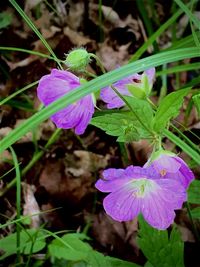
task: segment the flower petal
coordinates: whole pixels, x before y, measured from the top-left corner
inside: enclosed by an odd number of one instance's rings
[[[91,119],[94,112],[94,106],[92,98],[93,96],[89,95],[84,97],[80,100],[57,112],[51,116],[52,121],[55,123],[58,128],[68,129],[75,128],[75,134],[83,134],[85,130]],[[70,91],[75,89],[80,85],[79,78],[73,74],[67,71],[63,71],[55,69],[51,70],[51,74],[43,76],[40,80],[37,90],[38,97],[44,105],[48,105],[64,95]]]
[[[129,221],[134,219],[140,212],[140,199],[135,197],[134,194],[134,190],[129,188],[126,185],[118,190],[109,194],[104,200],[103,203],[104,208],[107,214],[111,216],[113,219],[121,222],[124,221]]]
[[[48,105],[67,93],[80,85],[78,78],[76,76],[69,72],[52,69],[51,74],[43,76],[40,80],[39,83],[37,90],[37,95],[40,100],[44,105]]]
[[[156,228],[161,230],[166,229],[173,223],[175,216],[174,209],[180,209],[183,203],[186,199],[186,193],[184,188],[181,184],[174,180],[163,179],[155,180],[157,186],[155,190],[151,192],[143,199],[142,208],[142,213],[146,221],[152,226]]]

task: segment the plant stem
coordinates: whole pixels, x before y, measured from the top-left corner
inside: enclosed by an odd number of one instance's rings
[[[20,220],[21,208],[21,176],[18,161],[16,154],[13,148],[11,146],[10,149],[14,163],[15,170],[16,174],[16,179],[15,177],[17,185],[16,196],[16,200],[17,220]],[[19,224],[17,224],[16,227],[16,244],[17,252],[16,250],[17,256],[17,262],[19,265],[21,261],[20,250],[20,233],[21,229]]]

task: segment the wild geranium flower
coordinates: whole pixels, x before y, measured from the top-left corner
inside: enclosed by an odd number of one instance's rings
[[[183,203],[186,199],[186,195],[185,188],[177,181],[173,179],[161,178],[155,179],[157,173],[147,168],[129,166],[125,169],[116,169],[112,168],[108,169],[103,172],[103,179],[99,179],[95,185],[97,189],[103,192],[110,192],[110,194],[104,198],[103,205],[106,212],[109,215],[115,220],[120,221],[120,222],[133,220],[137,215],[141,213],[146,221],[152,226],[161,230],[168,228],[173,223],[175,216],[174,210],[181,208]]]
[[[139,89],[139,92],[142,92],[147,95],[150,93],[155,75],[155,68],[152,68],[147,70],[142,74],[137,74],[137,73],[118,81],[112,85],[118,90],[118,92],[123,95],[131,96],[133,94],[129,91],[128,87],[132,86],[136,88],[133,89],[137,89],[137,95]],[[100,95],[101,99],[106,103],[107,103],[107,107],[108,109],[119,108],[125,105],[125,104],[122,99],[118,96],[110,86],[109,86],[102,89]],[[146,83],[144,77],[145,74],[147,76],[147,80],[148,86]],[[145,92],[145,90],[147,91],[149,92]]]
[[[80,86],[80,82],[78,77],[71,73],[67,71],[58,70],[56,69],[52,69],[51,73],[42,77],[39,82],[37,90],[37,94],[40,101],[46,106],[53,102],[64,95]],[[85,130],[91,119],[94,112],[94,106],[93,101],[91,95],[87,95],[75,103],[70,105],[51,116],[52,121],[55,123],[58,128],[69,129],[74,128],[77,135],[83,134]]]
[[[187,189],[189,185],[194,178],[194,174],[193,173],[185,162],[179,157],[173,153],[172,153],[168,151],[162,150],[153,154],[152,158],[148,159],[150,160],[143,166],[153,169],[158,174],[160,178],[177,180],[179,182],[183,185],[185,189]]]

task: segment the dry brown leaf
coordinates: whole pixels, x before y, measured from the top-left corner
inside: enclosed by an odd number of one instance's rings
[[[64,35],[66,35],[70,40],[73,44],[79,47],[87,45],[89,43],[93,42],[90,38],[86,37],[82,34],[79,32],[73,30],[68,27],[65,27],[64,30]]]
[[[97,56],[101,58],[101,62],[102,61],[105,68],[109,71],[114,69],[127,63],[129,58],[128,46],[131,44],[128,44],[120,46],[118,51],[114,50],[111,46],[108,45],[108,40],[106,40],[101,46],[98,52],[97,51]]]
[[[42,0],[26,0],[25,3],[25,8],[24,9],[25,13],[29,13],[31,9],[32,9],[38,5],[38,4],[42,2]]]
[[[75,160],[75,167],[66,167],[66,173],[69,172],[73,174],[73,176],[77,177],[81,175],[85,175],[91,172],[95,172],[99,169],[101,168],[105,168],[108,164],[108,159],[109,161],[110,157],[109,155],[104,156],[92,153],[92,152],[81,150],[76,150],[75,152],[74,150],[74,154],[78,159],[79,160]]]
[[[39,217],[40,210],[39,206],[35,198],[34,194],[36,190],[35,186],[34,185],[30,185],[26,183],[22,183],[23,189],[24,200],[23,211],[23,216],[30,216],[30,226],[32,228],[39,228],[40,224],[40,215]],[[36,214],[38,214],[33,216],[30,215]]]
[[[66,19],[67,24],[72,30],[77,31],[80,27],[82,23],[83,19],[83,16],[85,11],[84,6],[84,2],[82,1],[78,1],[80,2],[75,3],[71,1],[68,15]]]

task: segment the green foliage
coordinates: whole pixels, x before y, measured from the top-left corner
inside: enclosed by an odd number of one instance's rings
[[[92,119],[90,124],[91,124],[103,130],[108,134],[114,136],[118,136],[117,141],[120,142],[130,142],[135,140],[136,141],[143,138],[149,138],[149,132],[148,132],[143,128],[141,126],[136,117],[130,112],[118,112],[120,113],[115,113],[99,116]]]
[[[195,105],[199,116],[200,118],[200,94],[196,94],[198,95],[194,95],[192,99],[193,99]]]
[[[28,255],[32,253],[35,253],[41,250],[45,247],[46,243],[44,239],[44,235],[41,231],[34,229],[28,229],[26,230],[22,230],[20,233],[20,245],[19,249],[21,254],[25,254]],[[16,233],[12,233],[5,237],[0,240],[0,249],[4,251],[4,254],[0,257],[0,261],[9,256],[16,254],[17,250],[16,241],[17,235]]]
[[[168,237],[168,232],[166,231],[157,230],[151,227],[146,223],[142,217],[140,217],[139,220],[140,227],[139,234],[138,242],[140,247],[142,251],[148,260],[150,262],[144,266],[149,266],[158,267],[167,267],[171,266],[176,267],[184,267],[183,256],[184,248],[184,244],[181,239],[179,231],[174,226],[171,232],[170,237]]]
[[[114,136],[118,136],[117,141],[122,142],[127,142],[136,141],[142,139],[147,139],[152,137],[151,132],[151,122],[153,118],[153,113],[152,109],[150,105],[147,101],[139,99],[133,97],[123,96],[124,99],[128,104],[131,109],[131,112],[127,111],[127,112],[122,111],[122,112],[108,114],[106,115],[95,117],[92,119],[91,124],[103,130],[108,134]]]
[[[169,121],[174,118],[179,114],[179,110],[182,104],[184,96],[186,96],[188,93],[190,89],[191,88],[186,88],[169,94],[162,100],[158,108],[154,118],[154,130],[159,133],[163,131]]]
[[[71,233],[70,234],[66,234],[61,238],[53,240],[49,246],[48,245],[49,250],[49,254],[54,262],[56,258],[57,259],[63,260],[64,259],[68,261],[72,261],[72,264],[69,265],[71,266],[83,266],[88,267],[90,266],[95,267],[100,267],[104,266],[109,267],[139,267],[139,265],[114,258],[110,257],[107,257],[100,253],[92,249],[90,245],[86,243],[81,240],[85,236],[81,234]],[[77,264],[73,265],[73,264],[74,261]]]
[[[0,15],[0,29],[6,28],[6,27],[10,25],[12,21],[12,17],[11,14],[10,14],[6,12],[1,12]]]
[[[191,210],[191,214],[193,219],[200,219],[200,207],[197,207]]]
[[[190,185],[190,186],[188,190],[188,201],[189,203],[200,204],[200,180],[194,180]]]

